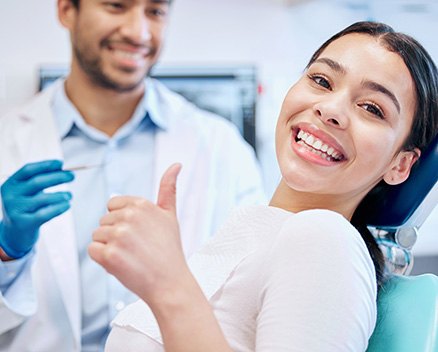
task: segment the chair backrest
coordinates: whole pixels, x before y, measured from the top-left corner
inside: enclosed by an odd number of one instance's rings
[[[368,346],[367,352],[438,352],[438,277],[431,274],[425,274],[414,277],[404,276],[394,276],[386,283],[379,293],[377,305],[378,309],[377,325]],[[370,198],[371,206],[367,206],[369,210],[367,224],[372,227],[389,231],[395,231],[405,228],[419,228],[438,202],[438,136],[421,157],[417,166],[412,172],[410,178],[402,184],[388,189],[383,198],[375,199]]]
[[[425,274],[414,277],[404,276],[394,276],[381,290],[378,301],[378,318],[375,330],[369,342],[367,352],[438,352],[438,277],[431,274]]]

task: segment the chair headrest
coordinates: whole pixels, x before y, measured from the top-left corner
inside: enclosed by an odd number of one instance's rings
[[[367,225],[373,227],[390,231],[393,231],[403,226],[415,227],[419,228],[431,212],[438,202],[438,135],[434,140],[422,154],[413,169],[409,178],[400,185],[385,187],[385,191],[378,197],[368,197],[363,202],[367,202],[366,211],[364,215]]]

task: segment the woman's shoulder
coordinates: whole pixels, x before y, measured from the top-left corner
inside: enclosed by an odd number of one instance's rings
[[[373,264],[365,244],[360,235],[347,219],[332,211],[315,209],[296,213],[285,221],[270,247],[266,249],[261,278],[260,304],[261,310],[259,321],[266,322],[265,335],[278,334],[284,337],[283,342],[286,347],[292,340],[298,345],[306,346],[311,350],[327,350],[327,346],[337,346],[333,350],[347,350],[346,346],[360,346],[357,350],[365,346],[375,326],[376,314],[376,278]],[[317,335],[308,332],[319,331]]]
[[[336,249],[343,250],[347,247],[355,246],[368,252],[366,246],[360,234],[357,230],[345,217],[338,213],[330,210],[322,209],[313,209],[299,212],[285,221],[279,235],[279,240],[297,240],[303,243],[309,242],[323,246],[329,246],[332,250]]]
[[[268,251],[269,262],[271,266],[281,265],[283,273],[293,269],[299,266],[308,273],[316,270],[323,275],[338,275],[350,278],[347,280],[364,280],[364,284],[373,292],[376,278],[374,265],[366,245],[360,234],[352,224],[340,214],[332,211],[320,209],[300,211],[285,221]]]
[[[234,246],[240,243],[257,243],[262,239],[279,229],[293,214],[282,209],[264,205],[255,205],[251,206],[240,207],[231,212],[227,220],[219,229],[215,235],[199,252],[203,252],[212,246],[216,247],[226,246],[224,247]]]

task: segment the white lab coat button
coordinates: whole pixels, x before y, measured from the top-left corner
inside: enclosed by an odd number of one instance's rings
[[[121,311],[124,307],[125,309],[125,303],[122,301],[118,301],[115,305],[115,309],[118,311]]]

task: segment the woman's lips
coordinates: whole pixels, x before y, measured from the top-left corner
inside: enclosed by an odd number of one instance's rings
[[[314,127],[306,126],[301,126],[303,127],[295,126],[292,131],[293,140],[292,143],[296,152],[305,158],[325,166],[340,162],[347,160],[345,153],[336,141],[324,132]]]
[[[330,161],[341,161],[345,158],[342,152],[336,149],[331,145],[324,142],[312,134],[309,133],[302,130],[299,130],[295,139],[295,141],[299,144],[308,146],[312,150],[322,157],[324,157]]]

